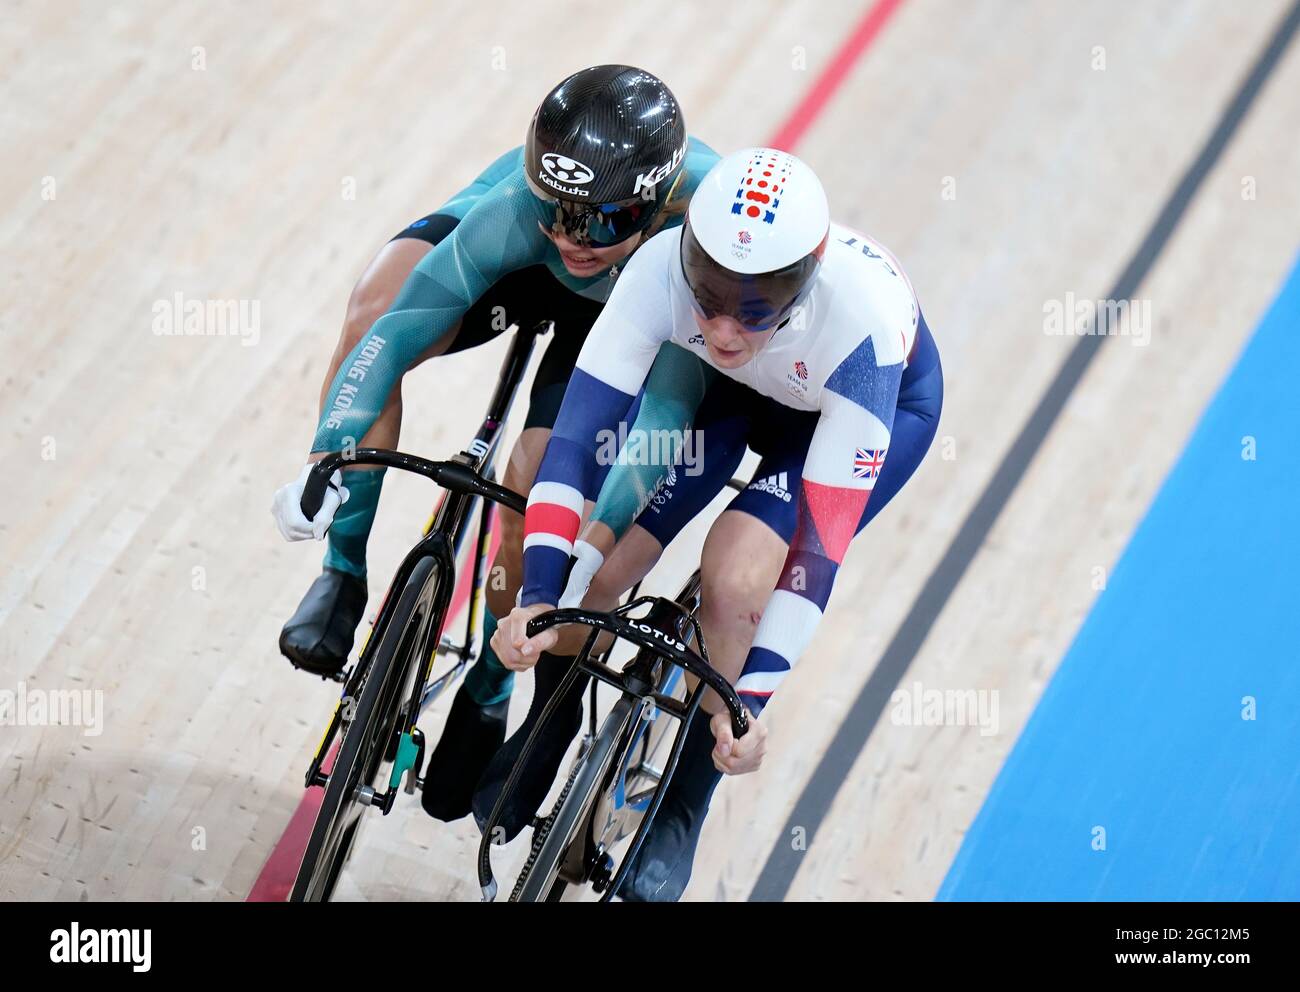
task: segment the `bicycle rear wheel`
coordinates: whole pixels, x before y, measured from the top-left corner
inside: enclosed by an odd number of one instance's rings
[[[402,700],[410,696],[413,680],[420,672],[419,652],[431,619],[429,607],[436,597],[425,595],[427,584],[438,581],[432,557],[416,563],[389,622],[364,670],[350,719],[345,717],[341,742],[325,788],[325,793],[290,896],[290,901],[326,901],[331,897],[354,844],[366,806],[364,796],[374,794],[400,721]]]

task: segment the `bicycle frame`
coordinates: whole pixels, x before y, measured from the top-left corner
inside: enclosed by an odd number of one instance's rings
[[[403,557],[352,672],[345,676],[345,690],[306,774],[306,786],[325,786],[329,776],[320,770],[342,722],[342,702],[354,693],[375,649],[392,620],[399,594],[422,559],[433,558],[435,569],[448,580],[426,584],[436,599],[428,604],[430,619],[417,655],[425,660],[404,711],[400,740],[407,751],[399,755],[392,778],[398,781],[415,756],[409,749],[416,737],[415,725],[424,706],[437,696],[475,656],[474,638],[493,503],[502,503],[522,514],[525,508],[524,497],[479,478],[490,470],[502,437],[504,424],[539,335],[551,329],[551,322],[544,322],[527,331],[518,328],[500,368],[497,386],[485,417],[471,443],[448,462],[439,463],[395,451],[362,448],[349,456],[337,451],[319,461],[302,498],[304,512],[313,517],[324,494],[326,481],[336,468],[357,465],[381,465],[415,472],[447,485],[424,537]],[[483,501],[475,553],[465,638],[462,646],[446,645],[445,653],[455,654],[459,662],[433,684],[428,681],[439,645],[429,643],[443,628],[454,584],[455,561],[468,530],[466,523],[477,500]],[[392,805],[393,784],[382,807],[385,815]]]

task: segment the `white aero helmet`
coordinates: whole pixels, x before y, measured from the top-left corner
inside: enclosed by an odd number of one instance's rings
[[[811,289],[824,253],[829,231],[829,211],[824,189],[810,167],[792,154],[772,148],[749,148],[724,157],[708,172],[692,196],[681,238],[681,267],[697,308],[707,319],[728,315],[750,330],[763,331],[782,325]]]

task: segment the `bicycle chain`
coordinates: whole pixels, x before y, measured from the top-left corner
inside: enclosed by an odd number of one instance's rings
[[[535,830],[529,855],[512,891],[508,901],[517,901],[547,838],[575,780],[582,763],[583,754],[574,762],[570,774],[549,815]]]

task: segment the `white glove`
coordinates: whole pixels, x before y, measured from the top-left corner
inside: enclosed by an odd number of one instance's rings
[[[573,554],[576,559],[570,572],[568,581],[558,604],[558,608],[573,608],[580,607],[592,580],[603,564],[605,559],[599,550],[587,542],[580,540],[574,543]]]
[[[271,510],[279,531],[287,541],[299,541],[313,538],[319,540],[324,538],[340,505],[347,500],[349,493],[347,488],[342,486],[341,470],[336,470],[332,473],[321,507],[312,519],[307,519],[302,512],[300,504],[307,479],[314,466],[308,463],[296,480],[281,487],[276,491]]]

